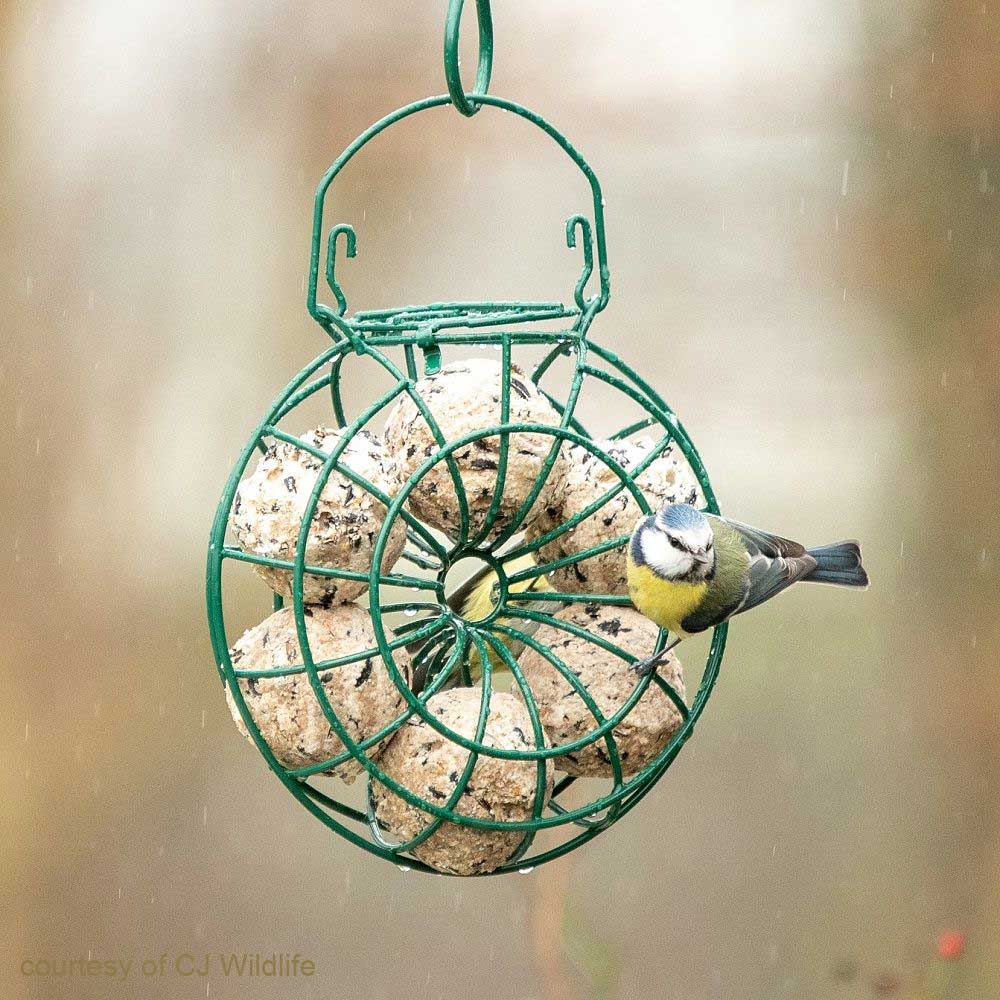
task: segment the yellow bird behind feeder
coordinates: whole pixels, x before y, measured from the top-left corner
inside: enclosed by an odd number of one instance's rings
[[[488,567],[484,567],[458,588],[448,599],[448,603],[454,612],[467,621],[474,623],[485,619],[496,605],[499,583],[495,572]],[[519,594],[550,589],[548,579],[543,575],[509,583],[508,593]],[[532,552],[504,563],[504,571],[511,577],[537,565]],[[532,635],[537,629],[539,622],[500,615],[496,621]],[[470,644],[469,666],[474,680],[482,674],[479,650],[474,644]],[[494,633],[516,659],[524,649],[523,643],[500,633]],[[505,671],[509,668],[502,656],[487,643],[489,660],[493,671]],[[550,607],[549,602],[518,602],[517,607],[540,611]]]
[[[496,605],[498,580],[496,573],[488,567],[484,567],[447,597],[448,604],[454,613],[471,623],[485,620]],[[549,589],[549,583],[545,575],[509,583],[508,593],[521,594],[532,590],[544,591]],[[530,636],[538,629],[538,623],[513,616],[499,616],[496,622],[514,627]],[[505,571],[512,576],[538,564],[531,553],[506,562]],[[474,680],[481,676],[481,662],[478,649],[470,640],[468,653],[470,674]],[[516,659],[523,650],[523,643],[494,631],[495,638],[503,643]],[[494,672],[508,671],[507,663],[494,648],[487,643],[489,660]],[[410,681],[415,690],[421,690],[425,682],[428,663],[424,663]],[[536,611],[550,609],[549,602],[519,602],[518,607]],[[422,640],[407,646],[408,653],[415,657],[423,644]],[[446,687],[459,683],[459,674],[456,669]]]

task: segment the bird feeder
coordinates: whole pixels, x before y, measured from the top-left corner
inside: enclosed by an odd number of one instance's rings
[[[653,628],[654,648],[632,652],[613,629],[588,629],[580,608],[591,608],[593,619],[633,612],[626,594],[524,586],[626,543],[628,529],[556,560],[539,561],[539,553],[619,496],[633,499],[639,513],[651,512],[641,476],[668,448],[683,456],[696,479],[704,509],[717,514],[715,497],[699,455],[670,407],[635,370],[591,336],[591,327],[610,299],[603,193],[594,171],[567,138],[536,111],[488,93],[493,57],[493,32],[488,0],[478,0],[479,55],[476,85],[466,93],[459,72],[458,45],[462,0],[451,0],[446,23],[444,53],[448,93],[401,107],[368,128],[339,156],[320,181],[315,198],[307,301],[309,312],[332,343],[288,384],[254,430],[228,479],[212,526],[207,569],[208,616],[216,666],[247,732],[272,771],[305,809],[354,845],[407,869],[426,873],[450,869],[420,860],[421,848],[445,827],[504,837],[504,857],[488,873],[523,871],[572,851],[612,827],[640,802],[665,773],[690,735],[712,691],[724,652],[726,624],[714,629],[698,689],[689,704],[659,672],[640,678],[630,673],[630,693],[608,715],[569,661],[569,649],[586,645],[604,663],[623,667],[665,646],[665,634]],[[352,312],[337,276],[341,259],[359,254],[353,225],[329,218],[328,192],[334,179],[369,142],[398,123],[449,105],[466,117],[484,111],[514,116],[544,133],[581,173],[584,203],[565,223],[565,244],[583,257],[579,279],[564,301],[460,301]],[[283,446],[312,459],[315,472],[292,551],[284,558],[247,551],[227,533],[239,487],[256,452],[273,455]],[[228,560],[249,563],[286,575],[287,598],[275,593],[272,606],[291,614],[302,656],[290,667],[240,666],[227,631],[221,569]],[[293,675],[315,698],[340,751],[330,758],[296,767],[279,760],[255,718],[246,685]],[[370,569],[310,564],[307,551],[320,500],[333,476],[368,494],[379,507],[380,530],[373,534]],[[452,438],[444,433],[422,388],[431,379],[450,381],[450,366],[482,346],[499,351],[499,419]],[[358,435],[402,400],[424,420],[434,440],[411,473],[390,490],[345,459]],[[309,631],[308,580],[350,581],[367,599],[373,639],[369,647],[331,660],[313,654]],[[359,738],[332,703],[322,677],[375,657],[398,692],[398,711],[376,731]],[[443,794],[416,788],[383,769],[381,752],[404,728],[416,725],[454,749],[461,765]],[[567,448],[602,467],[606,489],[582,510],[533,534],[525,530]],[[616,737],[651,685],[658,686],[678,717],[671,736],[635,773],[628,773]],[[514,818],[462,805],[479,762],[518,762],[533,775],[526,809]],[[589,716],[589,729],[581,736],[547,733],[525,658],[572,691]],[[449,604],[445,578],[457,561],[472,557],[496,573],[493,606],[486,616],[471,621]],[[392,386],[350,419],[341,392],[341,365],[353,354],[385,371]],[[496,693],[497,665],[512,674],[511,689],[525,710],[524,744],[499,744],[486,733]],[[455,519],[446,541],[414,512],[412,500],[428,476],[441,477],[454,488]],[[486,440],[498,443],[493,495],[477,517],[466,490],[461,457]],[[545,440],[531,486],[513,512],[500,510],[518,434]],[[644,414],[623,427],[586,428],[577,405],[597,383]],[[334,434],[322,446],[291,431],[298,406],[315,397],[326,399]],[[402,840],[388,830],[377,805],[388,794],[424,822]],[[448,712],[433,710],[435,696],[462,690],[474,692],[474,719],[463,731]],[[524,377],[556,415],[548,422],[520,420],[516,415]],[[367,785],[364,804],[344,802],[330,777],[348,765]],[[593,759],[598,747],[606,778],[587,777],[586,767],[551,779],[561,760]],[[638,462],[624,463],[615,447],[641,431],[654,437]],[[558,359],[572,367],[567,391],[550,389],[547,377]],[[513,358],[528,345],[542,358],[520,376]],[[405,534],[405,547],[395,565],[386,565],[388,550]],[[583,805],[567,792],[580,781],[588,792]],[[532,845],[542,831],[552,831],[543,850]]]

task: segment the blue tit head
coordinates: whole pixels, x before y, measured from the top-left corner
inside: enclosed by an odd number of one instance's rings
[[[693,581],[704,580],[711,572],[715,562],[714,535],[710,522],[702,512],[687,504],[669,504],[639,524],[636,541],[644,563],[664,579]]]

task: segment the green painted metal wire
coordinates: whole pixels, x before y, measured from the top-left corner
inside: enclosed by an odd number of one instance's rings
[[[412,871],[435,871],[410,854],[446,822],[484,830],[524,831],[517,848],[495,874],[530,868],[566,854],[616,823],[647,795],[690,737],[716,682],[725,647],[727,626],[715,628],[700,685],[689,708],[664,678],[654,674],[639,680],[627,701],[606,717],[578,677],[535,633],[546,624],[628,663],[637,659],[606,638],[554,617],[559,606],[577,603],[628,607],[626,595],[513,591],[511,587],[625,544],[624,536],[508,575],[505,565],[558,539],[626,490],[644,513],[650,509],[636,479],[667,447],[676,446],[690,463],[710,512],[719,511],[706,471],[684,428],[654,389],[613,352],[588,338],[590,327],[610,295],[602,192],[595,173],[568,140],[536,112],[487,93],[494,53],[489,0],[477,0],[480,43],[477,81],[471,93],[463,92],[457,57],[462,0],[451,0],[445,36],[445,65],[450,94],[417,101],[379,120],[352,142],[322,178],[315,197],[307,303],[309,311],[334,343],[296,376],[272,404],[240,454],[223,491],[210,534],[207,571],[208,619],[217,668],[258,751],[288,790],[318,819],[356,846]],[[349,260],[358,254],[357,236],[351,224],[337,222],[324,237],[326,201],[332,182],[352,158],[388,127],[412,115],[450,104],[468,116],[487,106],[516,116],[543,130],[581,171],[589,187],[591,215],[575,214],[566,221],[566,246],[582,251],[583,265],[570,302],[441,302],[351,313],[337,274],[339,247]],[[278,441],[297,447],[323,463],[307,502],[292,560],[259,557],[227,543],[227,528],[237,487],[255,451],[265,453]],[[302,655],[301,665],[267,670],[235,669],[224,614],[222,571],[226,560],[281,569],[291,574],[291,605]],[[326,719],[345,749],[328,760],[297,768],[284,768],[267,745],[243,697],[240,680],[305,674]],[[498,346],[502,374],[499,423],[447,441],[418,389],[421,357],[425,375],[440,371],[444,350]],[[333,473],[346,477],[387,509],[368,573],[307,564],[304,553],[319,498]],[[391,497],[340,461],[352,437],[405,395],[427,423],[437,447]],[[303,584],[305,575],[366,581],[376,646],[336,659],[314,661],[306,630]],[[428,801],[391,779],[369,754],[415,717],[469,752],[459,782],[444,804]],[[319,674],[377,654],[403,698],[403,710],[377,732],[355,742],[329,703]],[[582,446],[613,473],[618,482],[583,510],[530,542],[519,536],[563,446]],[[536,779],[530,818],[514,821],[483,819],[455,811],[479,757],[535,761]],[[557,746],[548,743],[530,687],[505,639],[543,656],[581,699],[595,724],[585,736]],[[596,382],[638,405],[645,415],[601,438],[621,441],[642,430],[659,427],[659,437],[637,466],[627,470],[594,440],[575,412],[589,381]],[[681,726],[655,759],[630,778],[624,775],[614,731],[652,684],[657,684],[681,713]],[[483,741],[492,690],[491,651],[510,672],[531,720],[533,747],[523,750],[496,748]],[[494,608],[483,621],[467,622],[448,606],[444,577],[459,558],[475,556],[495,569],[499,579]],[[546,801],[547,775],[553,759],[600,742],[611,768],[610,788],[574,809],[559,802],[578,779],[564,776]],[[448,470],[460,515],[456,540],[446,546],[408,510],[407,499],[426,474],[441,462]],[[455,451],[484,438],[500,438],[496,488],[483,522],[474,532]],[[499,523],[512,434],[549,435],[551,444],[533,488],[509,522]],[[510,382],[515,350],[550,347],[530,376],[559,414],[558,426],[511,421]],[[479,714],[472,738],[456,733],[427,708],[428,699],[451,683],[473,684],[469,660],[474,650],[481,665]],[[320,451],[279,425],[322,390],[328,390],[332,419],[344,432],[330,453]],[[342,365],[352,353],[383,369],[394,384],[350,420],[342,397]],[[372,794],[376,781],[428,816],[422,831],[406,842],[393,844],[376,819]],[[368,782],[366,809],[354,809],[312,784],[313,778],[353,759],[361,764]],[[434,577],[380,569],[390,535],[400,519],[406,526],[404,561]],[[572,376],[564,399],[544,386],[546,376],[559,357],[571,358]],[[413,675],[427,667],[424,688],[413,691],[393,655],[404,646],[411,650]],[[536,833],[560,827],[566,835],[560,845],[529,855]],[[317,301],[321,263],[334,306]],[[386,587],[416,590],[420,599],[390,598]],[[414,621],[386,621],[399,614],[414,616]],[[598,288],[587,295],[596,266]],[[655,649],[667,639],[661,630]]]

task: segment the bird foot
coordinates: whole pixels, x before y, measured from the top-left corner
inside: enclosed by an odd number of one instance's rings
[[[637,674],[640,679],[654,671],[662,660],[662,656],[659,655],[631,663],[631,669]]]
[[[682,640],[678,637],[668,644],[664,649],[650,657],[631,664],[631,669],[635,671],[640,679],[655,671],[658,666],[663,663],[671,650]]]

